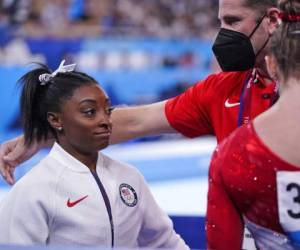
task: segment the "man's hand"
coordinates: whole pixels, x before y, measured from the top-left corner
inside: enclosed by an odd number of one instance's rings
[[[30,147],[26,147],[24,144],[24,137],[22,136],[18,136],[20,137],[15,138],[4,143],[0,146],[0,173],[8,184],[12,185],[15,181],[14,176],[14,171],[17,166],[33,156],[39,149],[39,145],[37,143],[33,143]]]

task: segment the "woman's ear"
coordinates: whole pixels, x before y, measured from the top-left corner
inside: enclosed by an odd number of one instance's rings
[[[266,55],[265,58],[265,60],[267,68],[268,73],[271,78],[275,81],[279,80],[278,79],[277,63],[275,57],[271,55]]]
[[[61,120],[59,114],[55,112],[47,112],[47,119],[51,127],[57,131],[60,132],[64,129],[63,128]]]

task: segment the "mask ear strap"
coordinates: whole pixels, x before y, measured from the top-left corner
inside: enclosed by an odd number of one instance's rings
[[[267,39],[261,48],[256,54],[255,57],[257,57],[265,47],[269,41],[270,37],[269,35]]]
[[[259,27],[263,20],[267,15],[267,13],[263,13],[265,14],[261,17],[256,26],[249,36],[249,40],[255,32]]]

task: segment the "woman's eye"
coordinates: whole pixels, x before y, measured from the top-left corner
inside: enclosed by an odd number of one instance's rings
[[[95,110],[94,109],[91,109],[84,111],[84,114],[90,116],[94,114],[95,112]]]
[[[114,107],[111,107],[106,110],[106,111],[108,115],[112,115],[111,114],[114,109]]]

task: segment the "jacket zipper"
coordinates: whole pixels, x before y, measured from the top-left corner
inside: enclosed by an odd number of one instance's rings
[[[111,231],[111,247],[114,248],[114,225],[113,220],[111,207],[109,199],[104,187],[96,171],[92,171],[91,169],[91,172],[99,188],[105,203],[106,208],[108,215],[110,223]]]

